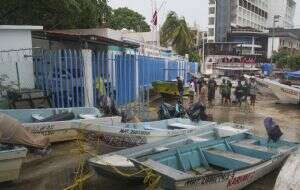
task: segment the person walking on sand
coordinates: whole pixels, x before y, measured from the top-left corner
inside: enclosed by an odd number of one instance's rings
[[[183,80],[179,77],[181,76],[177,76],[177,86],[179,94],[179,100],[182,104],[183,102],[183,97],[184,91]]]
[[[256,83],[254,78],[251,78],[251,81],[249,87],[250,102],[250,106],[255,107],[256,99],[257,88]]]
[[[202,86],[199,93],[199,103],[205,107],[206,107],[207,102],[207,98],[208,90],[206,81],[203,81],[202,84]]]
[[[226,99],[229,105],[231,105],[231,96],[232,84],[230,80],[227,80],[227,86]]]
[[[194,80],[191,80],[189,84],[189,90],[190,104],[193,104],[194,103],[195,89],[195,85]]]

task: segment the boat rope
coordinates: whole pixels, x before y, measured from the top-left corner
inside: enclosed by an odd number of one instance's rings
[[[157,189],[161,176],[158,176],[152,169],[140,166],[141,169],[139,171],[132,173],[127,173],[123,171],[122,171],[115,166],[103,160],[100,161],[102,161],[109,166],[117,173],[125,177],[131,177],[139,175],[145,175],[143,182],[147,186],[147,190],[153,190]],[[83,185],[87,180],[93,176],[92,172],[84,173],[84,166],[85,162],[84,158],[82,158],[79,163],[75,173],[76,173],[73,184],[63,189],[64,190],[83,190]],[[79,152],[80,155],[87,154],[94,157],[98,155],[87,150],[84,144],[86,140],[83,134],[79,133],[77,137],[76,141],[78,148],[76,149],[71,150],[71,152]]]

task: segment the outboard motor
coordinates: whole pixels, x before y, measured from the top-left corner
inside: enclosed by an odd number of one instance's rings
[[[276,123],[271,117],[266,117],[264,121],[264,125],[266,129],[268,136],[269,140],[267,141],[274,140],[272,141],[277,142],[283,134],[279,127]]]

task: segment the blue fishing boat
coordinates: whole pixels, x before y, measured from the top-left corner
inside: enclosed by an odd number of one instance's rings
[[[270,142],[266,139],[255,136],[248,133],[243,133],[222,139],[199,142],[195,142],[191,144],[178,146],[164,150],[166,151],[150,154],[146,154],[131,160],[139,167],[150,169],[160,176],[160,186],[165,189],[196,190],[237,190],[245,187],[256,180],[269,173],[280,166],[285,159],[293,152],[297,149],[298,144],[285,141]]]
[[[177,136],[172,136],[168,138],[162,138],[162,140],[156,141],[150,143],[135,147],[126,149],[111,153],[103,155],[99,155],[89,159],[89,165],[94,168],[97,173],[102,176],[107,176],[111,178],[121,179],[127,181],[141,181],[145,175],[139,171],[129,159],[138,158],[144,155],[149,155],[161,152],[177,146],[184,145],[189,145],[193,143],[198,142],[207,141],[211,139],[220,139],[237,134],[244,133],[250,130],[244,128],[240,125],[236,124],[230,124],[230,123],[218,125],[212,122],[206,122],[192,123],[191,121],[182,119],[172,119],[153,123],[151,124],[164,124],[164,126],[168,126],[169,123],[172,127],[176,126],[179,131],[178,126],[185,126],[189,123],[195,125],[193,126],[198,128],[192,130],[192,132],[186,133],[184,128],[181,135],[177,132]],[[122,175],[124,174],[132,174],[130,175]]]
[[[72,108],[57,108],[35,109],[14,109],[0,110],[0,114],[5,114],[11,117],[16,119],[29,131],[34,134],[42,135],[49,138],[50,142],[57,142],[73,140],[78,137],[78,131],[79,126],[94,125],[96,124],[101,125],[112,125],[121,123],[121,117],[102,117],[103,115],[97,108],[91,107],[74,107]]]

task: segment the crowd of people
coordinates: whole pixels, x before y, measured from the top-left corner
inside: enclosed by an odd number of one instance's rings
[[[233,83],[229,80],[223,79],[220,85],[218,86],[216,81],[213,77],[206,80],[202,77],[198,79],[196,77],[192,77],[192,78],[189,82],[189,100],[192,105],[195,101],[195,97],[198,97],[198,102],[205,106],[209,107],[213,107],[216,97],[216,92],[219,87],[219,91],[221,98],[221,104],[225,106],[229,106],[232,104],[236,104],[240,106],[244,103],[249,104],[248,99],[250,100],[250,105],[254,108],[256,100],[257,88],[256,83],[254,78],[250,78],[250,83],[247,79],[242,80],[238,80],[238,84],[234,89],[234,98],[233,100],[232,95]],[[180,94],[180,101],[183,102],[184,84],[183,80],[179,77],[177,77],[179,96]]]

